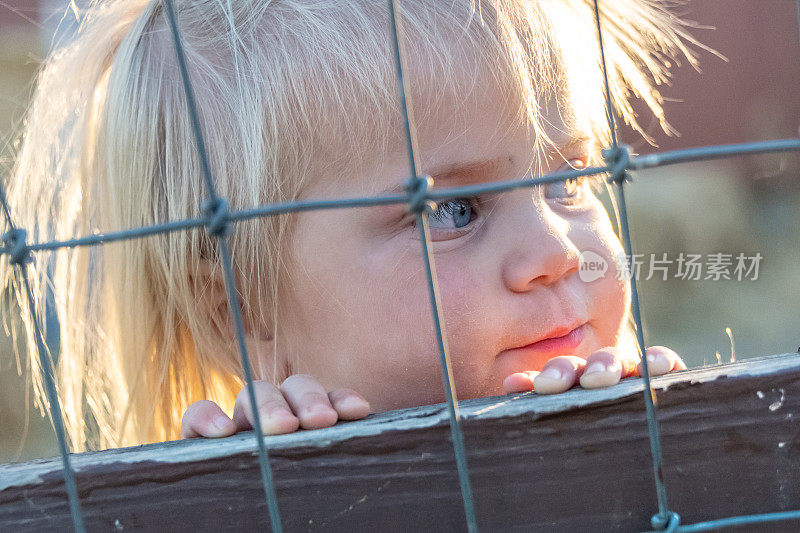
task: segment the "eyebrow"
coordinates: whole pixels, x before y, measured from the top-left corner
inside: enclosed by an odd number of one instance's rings
[[[430,173],[434,183],[432,190],[442,189],[442,185],[470,185],[499,180],[502,170],[513,167],[513,158],[509,156],[502,156],[486,160],[472,161],[464,163],[452,164]],[[382,191],[380,195],[391,195],[407,192],[402,182]],[[421,177],[426,174],[422,172]]]
[[[504,178],[511,179],[510,170],[514,168],[514,158],[508,154],[490,159],[451,164],[430,173],[435,183],[433,189],[439,189],[441,184],[448,186],[458,185],[462,186],[473,185],[500,180]],[[583,136],[569,137],[569,140],[556,146],[552,151],[555,155],[560,153],[568,157],[570,151],[589,145],[591,138]],[[398,184],[382,192],[385,194],[394,194],[406,192],[402,184]]]
[[[507,174],[514,165],[514,159],[510,156],[502,156],[487,160],[479,161],[474,161],[449,165],[443,169],[432,172],[431,176],[434,180],[434,190],[439,183],[449,185],[455,183],[462,185],[471,185],[489,181],[497,180]]]

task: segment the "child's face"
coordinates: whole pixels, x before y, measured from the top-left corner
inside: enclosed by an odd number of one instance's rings
[[[602,205],[585,182],[576,192],[570,185],[556,184],[481,197],[476,203],[466,200],[441,202],[438,217],[429,217],[444,329],[459,399],[502,394],[502,382],[510,373],[538,369],[555,355],[586,355],[620,341],[628,313],[629,285],[618,279],[615,258],[623,251]],[[301,212],[291,246],[298,266],[291,274],[292,316],[280,321],[278,350],[292,354],[293,373],[310,373],[329,390],[346,386],[360,392],[377,411],[444,401],[439,358],[418,227],[404,204],[389,206]],[[421,120],[417,125],[422,171],[434,177],[436,188],[531,176],[532,143],[523,126],[514,126],[500,90],[486,78],[480,93],[432,104],[417,96],[413,103]],[[378,162],[372,172],[350,179],[336,177],[311,185],[303,196],[310,198],[378,194],[399,186],[409,173],[404,147],[399,146],[391,158]],[[590,146],[562,133],[568,129],[555,111],[545,116],[553,128],[549,134],[562,149],[563,158],[554,152],[544,171],[568,168],[564,160],[586,159]],[[606,259],[610,270],[595,282],[582,282],[578,274],[580,252],[592,251]],[[559,336],[581,325],[576,346],[508,352],[546,337]]]

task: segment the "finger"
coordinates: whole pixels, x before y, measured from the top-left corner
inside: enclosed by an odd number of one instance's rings
[[[575,356],[559,356],[551,359],[543,366],[542,371],[533,378],[534,388],[535,392],[542,394],[550,394],[563,392],[571,388],[583,372],[585,367],[585,359]]]
[[[339,389],[328,393],[329,400],[332,406],[337,413],[340,420],[354,420],[363,418],[370,413],[370,404],[361,395],[350,389]]]
[[[506,393],[515,393],[532,391],[534,388],[534,377],[540,373],[537,371],[526,371],[522,372],[514,373],[506,377],[503,383],[503,388]]]
[[[292,412],[283,395],[274,385],[263,381],[254,381],[253,384],[258,412],[260,419],[263,435],[272,435],[295,432],[299,426],[299,420]],[[237,397],[234,409],[234,420],[239,430],[251,429],[253,425],[253,412],[250,401],[248,388],[244,387]]]
[[[317,429],[334,425],[338,419],[338,414],[331,404],[325,389],[318,381],[311,376],[304,374],[295,374],[286,379],[281,386],[281,391],[292,410],[300,421],[300,426],[305,429]]]
[[[637,366],[637,357],[630,354],[615,346],[609,346],[596,351],[589,355],[586,360],[586,368],[580,379],[581,386],[588,389],[608,387],[618,384],[621,379],[635,374]]]
[[[669,348],[662,346],[652,346],[645,349],[649,375],[654,376],[662,375],[672,371],[681,370],[686,370],[687,368],[681,357],[675,352]],[[639,375],[643,374],[641,362],[637,369]]]
[[[235,433],[236,427],[234,423],[223,411],[216,403],[206,400],[201,400],[190,405],[182,416],[180,435],[182,439],[190,438],[203,437],[216,438],[229,436]]]

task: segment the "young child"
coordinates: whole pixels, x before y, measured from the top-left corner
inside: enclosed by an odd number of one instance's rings
[[[409,174],[386,3],[363,0],[174,0],[216,187],[235,209],[288,200],[373,195],[400,191]],[[418,230],[406,204],[308,211],[237,223],[231,244],[264,430],[271,434],[323,427],[376,412],[445,400]],[[617,258],[624,252],[599,198],[603,176],[442,202],[429,218],[446,335],[459,399],[522,391],[561,392],[575,385],[604,388],[638,372],[640,356],[631,332],[629,280],[617,273]],[[43,318],[49,283],[59,320],[58,382],[73,449],[96,448],[192,436],[220,437],[251,426],[252,410],[247,399],[215,239],[201,229],[37,255],[36,299]],[[198,206],[207,197],[165,10],[159,0],[97,0],[85,15],[78,37],[52,55],[42,70],[9,189],[14,217],[35,242],[124,229],[200,215]],[[593,4],[587,0],[399,0],[421,169],[433,177],[435,188],[527,177],[601,162],[598,152],[609,140]],[[617,0],[600,3],[612,99],[621,117],[638,128],[628,97],[641,97],[666,128],[655,86],[665,79],[667,59],[680,53],[693,61],[681,24],[654,1]],[[651,375],[685,368],[679,356],[665,347],[648,348]],[[607,261],[610,271],[594,282],[579,278],[580,254],[591,251]],[[28,358],[34,375],[38,372],[35,352]]]

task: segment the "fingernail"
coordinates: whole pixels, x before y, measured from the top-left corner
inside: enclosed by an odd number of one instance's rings
[[[226,417],[227,416],[222,415],[218,415],[217,417],[213,419],[212,423],[220,432],[224,432],[228,431],[230,426],[231,420]]]
[[[562,373],[559,369],[554,367],[550,367],[542,371],[539,375],[549,379],[558,380],[562,379]]]
[[[647,354],[646,358],[649,363],[654,363],[656,360],[657,356],[653,354]]]
[[[321,414],[327,414],[329,408],[325,405],[320,403],[318,404],[314,404],[306,408],[305,412],[307,416],[311,416]]]
[[[283,407],[277,407],[270,411],[267,416],[269,418],[275,420],[287,418],[294,416],[289,410]]]
[[[600,362],[595,362],[586,368],[585,373],[588,374],[599,372],[604,372],[608,371],[607,366]]]
[[[361,408],[369,405],[367,401],[361,397],[355,396],[348,396],[343,402],[345,408]]]

